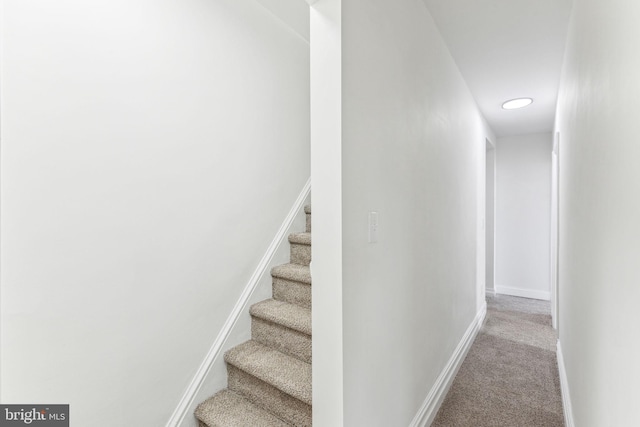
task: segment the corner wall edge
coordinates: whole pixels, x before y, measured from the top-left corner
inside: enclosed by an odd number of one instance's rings
[[[557,345],[557,358],[559,375],[564,417],[566,427],[575,427],[570,396],[569,385],[565,367],[564,360],[560,341],[558,338]]]

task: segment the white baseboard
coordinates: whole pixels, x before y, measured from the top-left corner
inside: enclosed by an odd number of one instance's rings
[[[496,295],[496,293],[495,289],[491,289],[487,288],[485,290],[485,294],[488,296],[492,296],[492,297]]]
[[[310,193],[311,185],[310,178],[305,185],[264,255],[252,275],[218,335],[212,345],[207,355],[201,364],[165,427],[179,427],[185,418],[214,363],[223,351],[224,345],[232,331],[240,316],[244,311],[251,297],[264,274],[269,272],[269,266],[278,248],[287,238],[287,233],[296,217],[302,209],[305,201]]]
[[[560,340],[557,340],[557,357],[561,390],[562,399],[563,403],[563,409],[566,427],[574,427],[575,425],[573,417],[572,410],[569,388],[569,386],[564,363]]]
[[[541,291],[510,287],[499,286],[495,286],[495,293],[500,294],[521,297],[534,299],[545,300],[550,301],[550,291]]]
[[[486,313],[486,302],[482,307],[460,341],[454,352],[425,399],[418,412],[408,427],[427,427],[432,423],[456,375],[474,341],[483,323]]]

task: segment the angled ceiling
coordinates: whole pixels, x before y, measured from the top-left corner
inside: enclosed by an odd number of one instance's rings
[[[483,114],[498,137],[552,131],[561,67],[572,0],[424,0]],[[522,97],[534,98],[534,104],[519,110],[504,110],[500,107],[504,101]]]

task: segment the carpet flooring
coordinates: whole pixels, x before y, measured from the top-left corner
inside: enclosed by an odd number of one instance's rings
[[[457,375],[431,427],[549,427],[564,426],[564,422],[556,354],[556,333],[551,327],[550,304],[545,301],[499,295],[494,297],[487,297],[487,315],[484,323]]]

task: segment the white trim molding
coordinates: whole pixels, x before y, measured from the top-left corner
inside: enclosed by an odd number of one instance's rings
[[[487,296],[495,297],[496,293],[495,287],[491,289],[487,288],[485,290],[486,297]]]
[[[468,328],[443,370],[439,375],[409,427],[427,427],[432,423],[445,397],[452,384],[454,379],[477,335],[484,321],[486,314],[487,307],[485,302]]]
[[[561,346],[560,339],[557,342],[557,356],[559,375],[560,382],[564,416],[565,422],[566,427],[574,427],[575,425],[572,410],[568,381]]]
[[[292,207],[245,287],[242,293],[210,348],[208,353],[201,364],[165,427],[179,427],[182,423],[216,360],[223,353],[224,345],[241,315],[244,311],[251,297],[264,275],[269,273],[269,268],[273,258],[280,245],[287,239],[287,233],[310,193],[311,187],[311,179],[309,178]]]
[[[520,297],[550,301],[550,291],[543,291],[526,289],[510,287],[500,286],[495,285],[495,293],[500,294]]]

